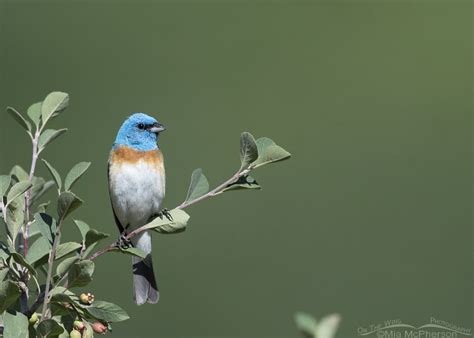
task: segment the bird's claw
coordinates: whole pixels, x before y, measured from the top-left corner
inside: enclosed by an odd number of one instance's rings
[[[121,249],[127,249],[133,246],[130,240],[127,236],[127,232],[125,231],[121,233],[116,243],[116,246]]]
[[[169,221],[173,221],[173,218],[170,212],[167,208],[162,209],[158,214],[158,217],[162,220],[164,215]]]

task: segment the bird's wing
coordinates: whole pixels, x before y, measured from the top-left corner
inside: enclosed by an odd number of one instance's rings
[[[114,209],[114,206],[112,202],[112,199],[110,195],[110,161],[108,161],[107,172],[107,176],[109,184],[109,196],[115,221],[116,224],[120,232],[120,233],[124,232],[125,228],[120,222],[118,218]]]

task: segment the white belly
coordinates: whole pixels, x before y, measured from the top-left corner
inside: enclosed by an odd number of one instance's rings
[[[141,226],[147,223],[150,217],[160,211],[165,192],[165,175],[164,170],[158,171],[150,164],[144,161],[139,161],[136,163],[130,164],[124,163],[111,165],[109,170],[109,184],[112,203],[115,213],[122,226],[130,230]]]

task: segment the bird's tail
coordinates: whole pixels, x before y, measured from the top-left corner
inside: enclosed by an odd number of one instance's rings
[[[151,235],[147,232],[143,232],[131,240],[134,246],[142,250],[148,254],[146,258],[144,259],[137,257],[132,257],[133,278],[134,300],[137,305],[141,305],[147,302],[153,304],[158,302],[159,298],[159,293],[153,269],[151,251]]]

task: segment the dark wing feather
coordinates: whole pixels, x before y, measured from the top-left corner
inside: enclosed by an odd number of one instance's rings
[[[109,196],[115,221],[116,224],[121,234],[122,233],[123,233],[125,229],[125,228],[120,222],[115,212],[113,204],[111,199],[110,192],[110,162],[108,162],[107,171],[107,176],[109,184]]]

